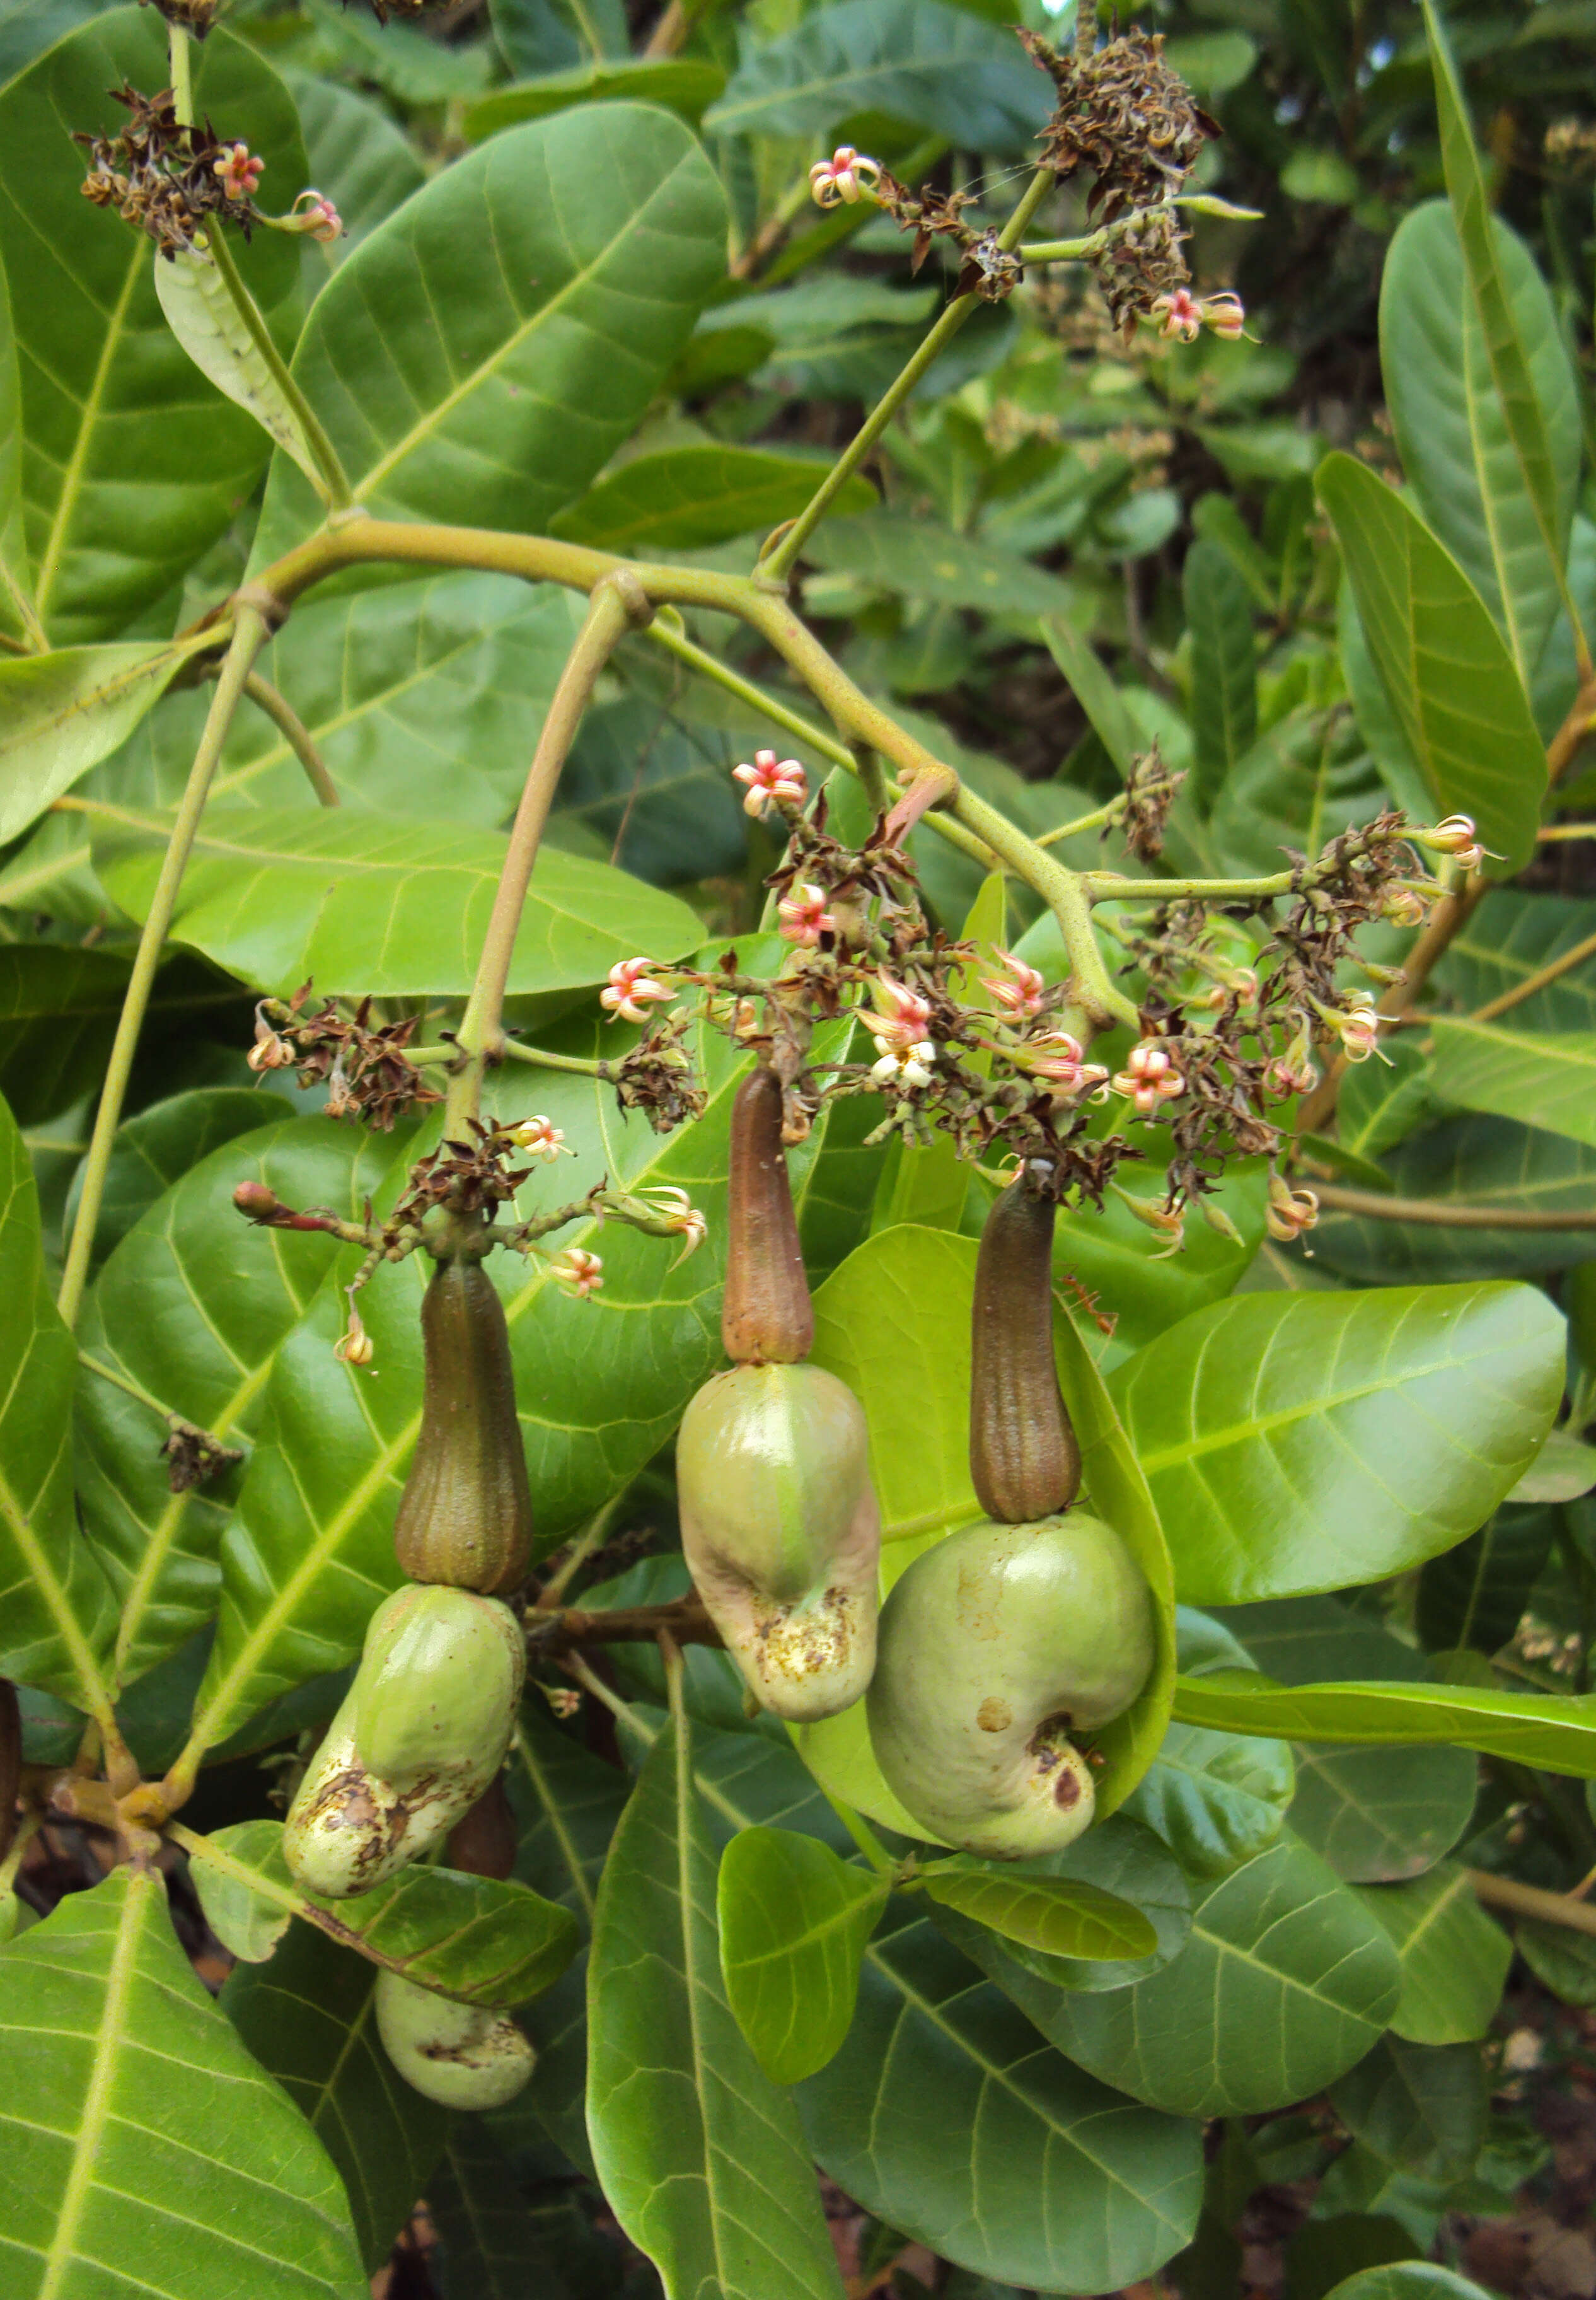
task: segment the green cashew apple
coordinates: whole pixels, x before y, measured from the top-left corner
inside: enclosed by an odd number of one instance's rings
[[[517,1412],[510,1342],[503,1304],[478,1258],[441,1259],[423,1299],[424,1386],[421,1429],[394,1528],[400,1569],[413,1581],[450,1584],[487,1594],[512,1588],[525,1577],[534,1534],[529,1487]]]
[[[845,1709],[865,1691],[875,1662],[880,1523],[868,1462],[868,1431],[862,1409],[845,1384],[812,1364],[740,1364],[711,1379],[689,1404],[677,1440],[677,1470],[683,1549],[697,1590],[755,1697],[776,1714],[795,1722],[812,1721]]]
[[[536,2060],[534,2049],[507,2012],[458,2004],[384,1968],[376,1978],[375,2004],[378,2030],[393,2066],[415,2089],[448,2108],[484,2110],[501,2106],[518,2095],[530,2079]]]
[[[440,1586],[407,1585],[385,1602],[370,1623],[360,1670],[292,1804],[284,1832],[284,1854],[292,1872],[304,1889],[329,1898],[349,1897],[368,1891],[435,1845],[471,1809],[499,1771],[514,1723],[524,1671],[524,1645],[513,1615],[500,1601]]]
[[[902,1804],[941,1840],[987,1857],[1024,1858],[1062,1849],[1090,1827],[1095,1802],[1091,1771],[1070,1736],[1091,1732],[1122,1713],[1142,1691],[1154,1663],[1154,1627],[1151,1593],[1120,1536],[1107,1525],[1078,1510],[1027,1525],[983,1520],[919,1555],[893,1588],[881,1615],[877,1663],[866,1702],[871,1743],[883,1775]]]

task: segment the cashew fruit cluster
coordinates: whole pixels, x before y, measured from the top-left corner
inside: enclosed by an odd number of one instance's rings
[[[677,1441],[677,1471],[683,1549],[700,1596],[758,1703],[794,1723],[829,1717],[862,1695],[875,1665],[880,1527],[868,1463],[868,1429],[860,1403],[840,1379],[804,1362],[812,1338],[812,1316],[781,1140],[783,1088],[772,1070],[757,1068],[741,1086],[733,1113],[728,1261],[721,1331],[732,1369],[712,1378],[690,1402]]]
[[[419,2092],[449,2108],[484,2110],[503,2105],[528,2082],[536,2060],[534,2048],[507,2012],[457,2003],[386,1969],[378,1971],[374,1996],[378,2034],[395,2070]]]
[[[997,1200],[982,1236],[973,1312],[970,1464],[977,1496],[988,1514],[919,1555],[896,1582],[881,1613],[877,1665],[866,1702],[870,1741],[882,1774],[902,1805],[937,1838],[982,1856],[1019,1858],[1063,1849],[1091,1826],[1096,1801],[1092,1771],[1076,1740],[1118,1718],[1143,1691],[1155,1660],[1153,1602],[1147,1582],[1118,1532],[1077,1506],[1082,1456],[1057,1380],[1052,1340],[1052,1248],[1056,1205],[1023,1175]]]
[[[443,1585],[408,1584],[386,1600],[371,1618],[358,1672],[293,1801],[285,1829],[284,1850],[290,1870],[305,1890],[341,1899],[366,1892],[436,1844],[472,1810],[499,1773],[514,1722],[525,1671],[525,1641],[514,1613],[500,1600]]]

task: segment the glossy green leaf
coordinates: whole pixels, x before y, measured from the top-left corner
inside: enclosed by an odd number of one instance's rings
[[[84,162],[67,139],[70,129],[117,131],[128,116],[107,92],[126,81],[152,92],[168,80],[165,27],[145,11],[125,8],[102,13],[49,51],[0,96],[0,252],[10,280],[22,379],[23,467],[28,534],[39,615],[58,646],[111,638],[163,596],[229,525],[264,464],[270,444],[254,419],[225,400],[200,376],[170,331],[157,299],[149,239],[79,195]],[[251,49],[223,29],[194,51],[195,107],[268,161],[269,180],[290,196],[307,179],[293,100],[274,71]],[[283,236],[265,231],[236,249],[240,271],[271,322],[280,326],[297,291],[298,248]]]
[[[1129,709],[1090,641],[1067,616],[1054,616],[1044,622],[1043,636],[1046,645],[1121,777],[1129,776],[1136,755],[1146,746]]]
[[[309,598],[263,651],[258,669],[303,720],[345,804],[497,830],[513,812],[541,724],[579,617],[579,604],[554,587],[531,587],[503,575],[439,574],[341,597]],[[311,804],[304,771],[274,722],[247,700],[232,724],[217,772],[212,803],[295,810]],[[175,804],[197,746],[209,696],[178,695],[144,728],[121,764],[135,807],[145,790]]]
[[[1447,1121],[1380,1154],[1395,1191],[1446,1206],[1492,1206],[1538,1212],[1584,1212],[1591,1208],[1596,1179],[1596,1149],[1511,1119],[1479,1115]],[[1566,1269],[1596,1255],[1596,1237],[1587,1230],[1509,1231],[1368,1220],[1326,1208],[1312,1235],[1315,1259],[1365,1285],[1407,1279],[1477,1279]]]
[[[92,767],[117,749],[160,698],[177,671],[195,650],[195,643],[144,642],[69,648],[0,662],[0,843],[16,838]]]
[[[1068,615],[1076,610],[1076,597],[1063,580],[1012,554],[928,521],[880,512],[827,521],[806,544],[804,557],[829,571],[846,573],[862,583],[913,599],[1024,619]],[[814,21],[822,25],[858,0],[838,0]]]
[[[439,2300],[605,2300],[636,2279],[636,2264],[611,2224],[595,2229],[566,2166],[555,2173],[545,2154],[516,2146],[503,2113],[453,2118],[445,2154],[428,2179],[426,2198],[436,2238],[427,2256],[428,2274]]]
[[[1565,2005],[1585,2010],[1596,2004],[1596,1940],[1554,1923],[1520,1918],[1516,1923],[1508,1954],[1515,1948],[1538,1979]]]
[[[1579,1499],[1596,1488],[1596,1448],[1575,1438],[1567,1427],[1552,1431],[1533,1463],[1515,1487],[1509,1498],[1514,1504],[1559,1504]]]
[[[956,1911],[1003,1938],[1046,1956],[1102,1962],[1131,1962],[1155,1954],[1159,1938],[1151,1921],[1130,1903],[1086,1880],[1064,1876],[1023,1875],[970,1862],[931,1863],[922,1873],[929,1899]]]
[[[1504,1504],[1485,1527],[1461,1545],[1426,1563],[1420,1577],[1416,1623],[1422,1644],[1431,1652],[1444,1653],[1468,1647],[1490,1656],[1511,1639],[1551,1548],[1558,1516],[1552,1508]]]
[[[374,2002],[378,1967],[309,1926],[295,1923],[270,1962],[237,1965],[223,1990],[220,2004],[257,2062],[280,2084],[338,2169],[368,2273],[382,2265],[418,2198],[424,2195],[445,2147],[449,2123],[446,2112],[415,2090],[394,2069],[377,2033]]]
[[[1034,1883],[1043,1879],[1094,1888],[1138,1911],[1151,1928],[1155,1944],[1150,1954],[1130,1961],[1049,1954],[1007,1935],[1002,1938],[943,1900],[938,1903],[935,1922],[974,1963],[1031,2018],[1033,2004],[1046,2005],[1059,1988],[1094,1991],[1121,1988],[1170,1962],[1184,1949],[1191,1929],[1191,1885],[1164,1841],[1123,1811],[1096,1823],[1089,1832],[1065,1851],[1003,1872],[1016,1882]]]
[[[1467,2176],[1487,2136],[1489,2107],[1480,2052],[1467,2043],[1428,2047],[1388,2036],[1359,2066],[1338,2081],[1329,2095],[1338,2117],[1357,2139],[1388,2162],[1417,2178],[1450,2182]]]
[[[1297,1791],[1290,1813],[1291,1827],[1347,1881],[1367,1883],[1409,1879],[1429,1868],[1459,1840],[1467,1827],[1477,1791],[1477,1766],[1466,1750],[1442,1747],[1340,1746],[1315,1739],[1296,1748]],[[1249,1607],[1229,1617],[1258,1670],[1288,1686],[1351,1679],[1422,1682],[1426,1675],[1421,1656],[1376,1623],[1328,1597],[1302,1597]]]
[[[325,1206],[354,1221],[405,1142],[320,1117],[294,1118],[274,1098],[256,1097],[257,1131],[201,1159],[152,1207],[106,1262],[86,1302],[79,1335],[88,1354],[229,1447],[246,1446],[259,1425],[262,1404],[278,1350],[322,1284],[328,1255],[324,1238],[248,1228],[231,1203],[240,1181],[263,1182],[291,1206]],[[239,1483],[237,1471],[174,1494],[162,1450],[169,1432],[153,1409],[87,1366],[79,1371],[78,1471],[85,1528],[117,1596],[119,1620],[114,1659],[120,1682],[135,1679],[179,1646],[216,1612],[220,1588],[217,1547]]]
[[[470,989],[506,848],[503,839],[436,821],[386,820],[372,811],[344,808],[212,809],[206,813],[178,901],[171,937],[253,986],[287,996],[311,978],[321,995],[389,997],[463,995]],[[673,897],[593,861],[545,847],[539,856],[510,970],[511,996],[600,983],[619,958],[640,954],[660,960],[684,956],[701,933],[694,915]],[[95,841],[96,868],[114,901],[137,920],[148,912],[170,830],[160,819],[137,826],[120,822]]]
[[[467,106],[462,129],[468,142],[478,143],[522,121],[539,118],[579,104],[619,99],[661,105],[694,122],[726,88],[726,74],[703,57],[614,55],[497,88]]]
[[[844,2049],[800,2096],[810,2142],[828,2174],[866,2208],[971,2271],[1049,2289],[1108,2290],[1151,2271],[1185,2243],[1196,2221],[1201,2184],[1195,2128],[1145,2112],[1048,2051],[1027,2021],[908,1904],[895,1909],[867,1953],[857,2018]]]
[[[625,58],[628,51],[628,29],[622,0],[490,0],[490,13],[497,41],[512,71],[519,76],[546,72],[584,62]]]
[[[1173,1327],[1122,1367],[1110,1384],[1165,1528],[1182,1599],[1193,1604],[1235,1603],[1373,1579],[1422,1562],[1473,1530],[1511,1488],[1541,1444],[1561,1397],[1563,1323],[1544,1296],[1527,1288],[1480,1285],[1342,1295],[1244,1296],[1215,1304]]]
[[[1397,1683],[1312,1684],[1293,1688],[1218,1685],[1210,1680],[1181,1678],[1175,1695],[1177,1716],[1226,1730],[1368,1744],[1453,1744],[1581,1779],[1596,1779],[1596,1696],[1517,1695],[1454,1686]]]
[[[1495,869],[1517,870],[1531,854],[1545,777],[1545,757],[1519,675],[1489,612],[1461,567],[1402,498],[1367,466],[1339,452],[1318,467],[1317,488],[1341,546],[1361,624],[1393,716],[1425,779],[1437,814],[1463,811],[1475,821],[1485,846],[1504,859]]]
[[[77,1707],[105,1715],[110,1704],[107,1666],[116,1624],[115,1601],[93,1552],[79,1534],[71,1481],[71,1405],[77,1352],[46,1282],[40,1241],[37,1198],[25,1146],[9,1111],[0,1103],[0,1298],[7,1305],[0,1328],[0,1615],[4,1624],[0,1673],[55,1693]]]
[[[979,151],[1018,152],[1039,128],[1049,108],[1045,88],[1010,38],[969,12],[932,0],[840,0],[766,45],[748,47],[723,96],[705,115],[705,127],[721,137],[783,136],[815,140],[851,115],[868,111],[885,112]]]
[[[253,418],[271,442],[293,458],[324,504],[333,502],[329,482],[318,465],[300,413],[256,339],[211,254],[196,247],[152,258],[158,302],[175,337],[203,375],[228,399]]]
[[[829,459],[763,448],[704,444],[668,448],[632,458],[599,481],[552,522],[552,531],[562,538],[637,556],[662,548],[681,549],[711,546],[791,520],[803,508],[829,469]],[[876,497],[864,479],[848,479],[836,500],[841,512],[867,512]]]
[[[1509,312],[1545,440],[1560,544],[1555,557],[1528,489],[1490,356],[1457,227],[1447,203],[1433,200],[1405,216],[1390,246],[1381,285],[1382,365],[1402,471],[1431,529],[1453,554],[1501,629],[1525,684],[1536,668],[1559,604],[1559,580],[1581,454],[1580,422],[1575,383],[1550,291],[1528,250],[1500,217],[1481,218],[1505,311]]]
[[[1218,789],[1208,827],[1209,846],[1218,871],[1236,876],[1273,875],[1293,851],[1316,854],[1350,822],[1372,819],[1386,803],[1383,784],[1360,734],[1340,715],[1306,703],[1272,723],[1240,759]]]
[[[1381,1049],[1384,1059],[1351,1066],[1342,1079],[1336,1110],[1336,1138],[1341,1149],[1366,1161],[1378,1160],[1409,1138],[1446,1113],[1434,1091],[1427,1056],[1413,1033],[1394,1038],[1390,1047]]]
[[[1434,1026],[1435,1078],[1438,1091],[1456,1105],[1492,1112],[1590,1146],[1596,1146],[1596,1031],[1550,1035],[1513,1029],[1509,1021],[1488,1021],[1438,1017]]]
[[[21,644],[42,649],[48,644],[38,622],[24,523],[21,467],[21,388],[10,297],[4,268],[0,262],[0,631]],[[0,78],[4,77],[4,62],[0,59]]]
[[[1127,1988],[1101,1995],[1061,1994],[1044,2032],[1071,2057],[1155,2105],[1185,2115],[1234,2114],[1287,2105],[1318,2091],[1369,2051],[1399,2000],[1398,1960],[1385,1935],[1317,1855],[1289,1835],[1226,1876],[1194,1889],[1193,1931],[1183,1954],[1163,1971]]]
[[[727,1122],[738,1062],[718,1034],[704,1033],[696,1049],[710,1096],[703,1119],[671,1137],[655,1136],[640,1112],[619,1117],[611,1088],[594,1079],[505,1069],[488,1102],[505,1119],[547,1113],[578,1155],[563,1161],[557,1179],[542,1169],[519,1196],[523,1214],[578,1197],[604,1177],[632,1188],[660,1183],[686,1188],[710,1220],[709,1244],[672,1270],[670,1244],[617,1225],[575,1222],[558,1242],[596,1247],[604,1261],[603,1292],[584,1302],[562,1293],[539,1264],[489,1263],[504,1293],[540,1547],[552,1548],[628,1483],[670,1435],[693,1392],[719,1362]],[[377,1347],[373,1371],[337,1367],[329,1354],[347,1317],[344,1291],[360,1265],[359,1247],[329,1253],[322,1290],[278,1355],[237,1512],[224,1537],[222,1617],[195,1726],[202,1740],[220,1741],[255,1709],[307,1677],[341,1666],[359,1650],[371,1611],[399,1578],[391,1539],[394,1515],[420,1422],[421,1362],[419,1310],[425,1276],[413,1261],[385,1273],[362,1296],[362,1317]],[[564,1036],[565,1049],[589,1057],[615,1051],[615,1033],[585,1024]]]
[[[172,1930],[159,1874],[122,1866],[91,1891],[74,1893],[0,1954],[0,2124],[6,2135],[0,2186],[0,2268],[16,2300],[94,2300],[119,2284],[184,2300],[212,2300],[230,2288],[259,2300],[363,2300],[368,2289],[341,2181],[326,2151],[278,2088],[258,2067],[189,1964]]]
[[[292,1110],[278,1095],[265,1095],[256,1087],[197,1088],[151,1104],[118,1128],[107,1167],[94,1246],[96,1267],[165,1192],[214,1150],[241,1136],[278,1124]],[[83,1178],[80,1168],[68,1199],[67,1220],[73,1219]]]
[[[1060,1206],[1055,1230],[1053,1262],[1056,1285],[1076,1301],[1082,1287],[1115,1319],[1114,1335],[1101,1359],[1105,1374],[1127,1355],[1182,1319],[1233,1292],[1264,1238],[1267,1173],[1261,1160],[1234,1160],[1208,1203],[1228,1219],[1237,1234],[1234,1239],[1218,1233],[1195,1211],[1189,1212],[1183,1251],[1167,1259],[1167,1242],[1110,1194],[1101,1212],[1089,1206]],[[1166,1171],[1137,1164],[1126,1187],[1137,1196],[1160,1203],[1166,1193]]]
[[[188,1840],[194,1880],[204,1904],[234,1924],[241,1889],[304,1917],[335,1939],[359,1941],[365,1957],[456,2001],[496,2007],[522,2004],[549,1986],[568,1967],[579,1944],[579,1929],[570,1914],[520,1882],[496,1880],[424,1863],[406,1868],[354,1899],[330,1901],[303,1892],[292,1879],[281,1850],[282,1823],[256,1819]]]
[[[1326,2300],[1489,2300],[1483,2288],[1446,2268],[1422,2262],[1401,2262],[1362,2270],[1335,2285]]]
[[[1568,398],[1542,397],[1546,363],[1515,295],[1517,267],[1506,259],[1469,122],[1467,102],[1434,0],[1422,0],[1434,79],[1443,170],[1485,358],[1495,385],[1497,408],[1511,444],[1520,489],[1534,512],[1546,556],[1561,584],[1580,460],[1579,423],[1572,404],[1572,379],[1565,385]]]
[[[841,2280],[821,2214],[818,2189],[792,2104],[762,2074],[722,1991],[714,1909],[714,1862],[708,1829],[693,1783],[691,1752],[671,1723],[656,1738],[619,1827],[600,1888],[589,1968],[588,2125],[603,2190],[621,2227],[659,2268],[668,2300],[714,2290],[732,2300],[804,2300],[841,2294]]]
[[[1225,780],[1252,746],[1257,731],[1258,697],[1251,599],[1243,578],[1221,546],[1199,538],[1188,551],[1183,570],[1183,593],[1191,639],[1192,713],[1196,760],[1193,796],[1201,811],[1209,812]]]
[[[841,2045],[853,2016],[862,1953],[890,1892],[889,1880],[844,1862],[818,1839],[756,1825],[735,1837],[721,1856],[716,1886],[721,1970],[727,2002],[764,2074],[776,2085],[791,2085],[823,2068]]]
[[[1153,1762],[1127,1803],[1127,1812],[1156,1831],[1191,1875],[1221,1875],[1260,1852],[1279,1836],[1296,1789],[1296,1772],[1291,1751],[1284,1742],[1254,1741],[1171,1721]],[[1182,1668],[1201,1672],[1212,1666],[1248,1667],[1251,1659],[1220,1625],[1182,1607],[1177,1613],[1178,1655]]]
[[[360,502],[378,515],[538,531],[581,491],[632,430],[690,334],[699,307],[722,276],[725,229],[724,196],[706,159],[679,121],[654,109],[619,103],[586,107],[509,130],[436,176],[346,259],[317,301],[295,355],[294,374],[330,434]],[[274,466],[255,554],[265,559],[295,541],[314,517],[314,495],[280,456]]]
[[[1491,891],[1453,939],[1434,978],[1467,1012],[1509,993],[1518,994],[1528,980],[1591,938],[1592,925],[1589,902],[1545,893],[1525,894],[1509,888]],[[1596,1032],[1596,953],[1523,996],[1512,1007],[1513,1029],[1534,1032]]]
[[[1512,1939],[1481,1907],[1467,1871],[1452,1862],[1442,1862],[1423,1877],[1405,1883],[1358,1888],[1359,1899],[1392,1939],[1401,1965],[1401,1995],[1389,2022],[1393,2034],[1415,2044],[1436,2046],[1470,2042],[1486,2036],[1499,2004],[1512,1957]]]
[[[296,106],[306,146],[310,181],[332,200],[345,226],[345,236],[330,243],[304,242],[303,261],[307,296],[318,292],[327,278],[378,224],[428,179],[413,146],[380,104],[328,79],[297,71],[284,73]]]
[[[30,1126],[61,1112],[95,1090],[102,1076],[127,987],[130,967],[121,954],[54,943],[0,946],[0,1088],[21,1123]]]

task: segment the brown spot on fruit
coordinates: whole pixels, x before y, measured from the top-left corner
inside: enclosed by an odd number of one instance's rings
[[[989,1696],[983,1700],[977,1712],[977,1723],[983,1732],[996,1733],[1007,1730],[1013,1722],[1012,1712],[1009,1704],[995,1696]]]
[[[1053,1796],[1055,1804],[1063,1810],[1070,1810],[1079,1802],[1082,1792],[1079,1779],[1072,1770],[1066,1769],[1060,1774],[1054,1787]]]

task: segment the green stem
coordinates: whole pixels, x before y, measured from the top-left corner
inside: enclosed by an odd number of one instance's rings
[[[58,1306],[68,1327],[73,1325],[82,1297],[112,1152],[145,1010],[220,751],[242,696],[245,681],[269,633],[262,611],[240,594],[234,630],[141,934],[108,1063],[83,1172],[83,1185],[66,1260]]]
[[[499,1058],[505,1046],[501,1021],[513,953],[540,840],[561,772],[602,670],[626,630],[646,621],[653,610],[636,579],[624,571],[601,579],[592,592],[587,615],[570,650],[549,706],[523,790],[469,1001],[456,1038],[462,1061],[451,1079],[445,1120],[445,1132],[455,1139],[479,1112],[482,1080],[488,1060]]]
[[[1293,888],[1293,875],[1288,871],[1264,878],[1247,879],[1135,879],[1116,873],[1093,872],[1083,874],[1082,882],[1091,899],[1161,904],[1175,899],[1188,898],[1226,901],[1259,900],[1290,894]]]
[[[174,22],[168,22],[169,78],[173,95],[175,116],[179,126],[193,127],[195,120],[191,61],[192,54],[188,37],[184,28]]]
[[[1550,1232],[1596,1229],[1596,1211],[1548,1212],[1449,1204],[1434,1200],[1411,1199],[1316,1180],[1311,1185],[1323,1208],[1369,1218],[1439,1227],[1526,1232]]]
[[[353,495],[337,452],[275,344],[267,323],[239,272],[220,222],[205,235],[206,249],[255,347],[295,418],[307,449],[320,475],[325,498],[335,512],[350,509]]]
[[[1096,829],[1110,828],[1123,817],[1126,808],[1125,796],[1121,795],[1105,804],[1082,816],[1036,837],[1035,843],[1043,848],[1058,844],[1074,836]]]
[[[879,1874],[895,1878],[902,1864],[889,1854],[861,1816],[852,1808],[823,1788],[822,1792],[843,1826],[871,1867]]]
[[[245,694],[276,726],[303,768],[320,803],[328,808],[340,805],[339,793],[305,726],[279,691],[258,674],[252,671],[245,685]]]
[[[711,679],[768,721],[834,763],[857,774],[860,770],[852,752],[822,729],[694,643],[667,617],[657,617],[647,635],[690,669]]]
[[[611,1063],[603,1060],[556,1054],[548,1050],[534,1047],[507,1038],[502,1041],[498,1050],[502,1058],[533,1067],[607,1080],[613,1074]]]
[[[172,1419],[171,1411],[137,1383],[101,1361],[79,1346],[77,1353],[79,1364],[100,1379],[117,1388],[166,1422]]]
[[[925,339],[838,459],[810,502],[760,564],[760,575],[770,582],[784,582],[809,538],[848,479],[872,450],[902,404],[970,316],[980,299],[973,292],[950,302]],[[1010,251],[1019,244],[1025,228],[1057,179],[1050,167],[1038,170],[999,238],[999,246]]]
[[[1093,928],[1087,880],[1066,869],[993,806],[962,786],[952,803],[954,813],[971,829],[1049,905],[1058,921],[1070,966],[1076,999],[1096,1030],[1123,1024],[1140,1029],[1137,1007],[1110,979]]]

